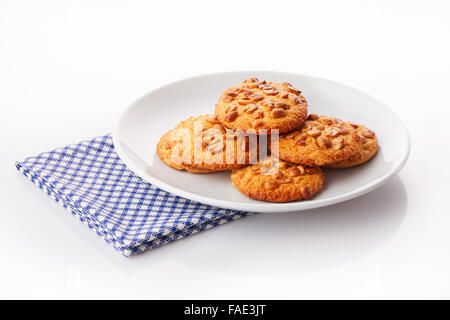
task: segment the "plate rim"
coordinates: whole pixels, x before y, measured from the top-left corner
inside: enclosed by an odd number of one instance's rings
[[[339,82],[323,78],[292,72],[253,70],[249,71],[243,70],[241,71],[231,71],[207,73],[183,78],[161,85],[149,91],[127,106],[120,114],[117,120],[111,135],[114,147],[119,157],[129,169],[145,181],[152,184],[161,189],[175,195],[212,206],[226,209],[253,212],[291,212],[308,210],[335,204],[359,197],[372,191],[380,187],[401,170],[410,156],[411,143],[410,136],[406,126],[403,121],[393,109],[371,95],[361,90]],[[129,110],[133,108],[148,96],[159,90],[178,83],[204,77],[209,77],[231,73],[274,73],[272,74],[299,76],[316,80],[329,82],[338,85],[343,86],[356,91],[379,103],[391,111],[401,125],[401,128],[405,135],[406,141],[405,146],[401,152],[401,160],[392,169],[382,176],[354,190],[325,199],[317,199],[310,201],[298,201],[282,203],[260,202],[262,203],[244,203],[218,199],[213,198],[182,190],[150,175],[144,170],[135,165],[133,160],[128,157],[122,147],[118,135],[119,128],[122,120]]]

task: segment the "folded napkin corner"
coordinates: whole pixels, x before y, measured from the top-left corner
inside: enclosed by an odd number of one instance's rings
[[[117,250],[128,257],[185,237],[240,218],[251,213],[224,209],[203,204],[170,194],[144,181],[127,168],[115,151],[111,136],[106,135],[27,158],[15,164],[18,171],[24,175],[52,198],[71,212]]]

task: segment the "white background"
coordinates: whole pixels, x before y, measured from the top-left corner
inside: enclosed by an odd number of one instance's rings
[[[0,0],[0,132],[2,140],[0,163],[0,298],[450,298],[450,207],[449,203],[450,75],[450,1],[195,1],[10,1]],[[122,110],[152,88],[184,77],[212,72],[253,69],[296,72],[331,79],[366,91],[393,108],[409,127],[412,143],[411,156],[403,170],[382,188],[360,198],[337,205],[301,213],[259,214],[210,230],[129,259],[123,257],[16,171],[13,163],[27,156],[110,132]]]

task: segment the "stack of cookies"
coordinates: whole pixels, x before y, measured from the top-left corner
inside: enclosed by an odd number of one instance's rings
[[[367,162],[375,155],[378,149],[378,141],[374,132],[364,126],[341,120],[334,117],[308,114],[306,98],[289,83],[278,83],[261,81],[256,78],[250,78],[224,91],[215,108],[215,115],[204,115],[190,118],[182,122],[162,136],[157,146],[157,154],[164,163],[177,170],[185,170],[192,173],[208,173],[231,170],[231,183],[245,195],[254,199],[273,202],[285,202],[310,199],[323,187],[324,175],[321,167],[332,168],[348,168]]]

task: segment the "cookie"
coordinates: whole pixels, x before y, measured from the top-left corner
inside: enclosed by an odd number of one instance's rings
[[[231,176],[232,183],[240,192],[253,199],[272,202],[286,202],[305,199],[309,199],[322,188],[324,177],[322,170],[318,167],[309,167],[293,164],[280,160],[273,156],[261,161],[256,164],[232,171]]]
[[[242,167],[248,164],[251,159],[248,140],[243,139],[239,141],[233,133],[227,133],[224,127],[218,122],[216,117],[211,115],[201,115],[203,116],[192,117],[180,123],[174,128],[163,135],[157,145],[157,153],[159,157],[164,163],[177,170],[186,170],[193,173],[205,173],[230,170]],[[256,154],[252,157],[256,162]],[[227,145],[233,146],[227,148]]]
[[[360,146],[355,154],[348,159],[326,166],[329,168],[346,168],[356,166],[364,163],[371,159],[378,151],[378,140],[374,131],[364,126],[350,123],[356,130],[358,139],[360,142]]]
[[[278,129],[280,133],[288,132],[300,126],[306,118],[307,114],[307,103],[301,92],[288,83],[279,84],[272,82],[260,81],[256,78],[250,78],[245,80],[241,83],[228,89],[223,93],[215,107],[215,114],[220,122],[226,127],[234,129],[240,129],[247,132],[253,132],[257,134],[269,134],[271,129]]]
[[[323,116],[318,116],[314,114],[310,114],[308,118],[300,128],[285,135],[280,136],[278,146],[278,151],[280,159],[294,163],[306,165],[327,166],[346,160],[355,155],[361,144],[360,140],[355,128],[349,123],[333,117]],[[272,152],[276,153],[276,149],[272,148]]]

